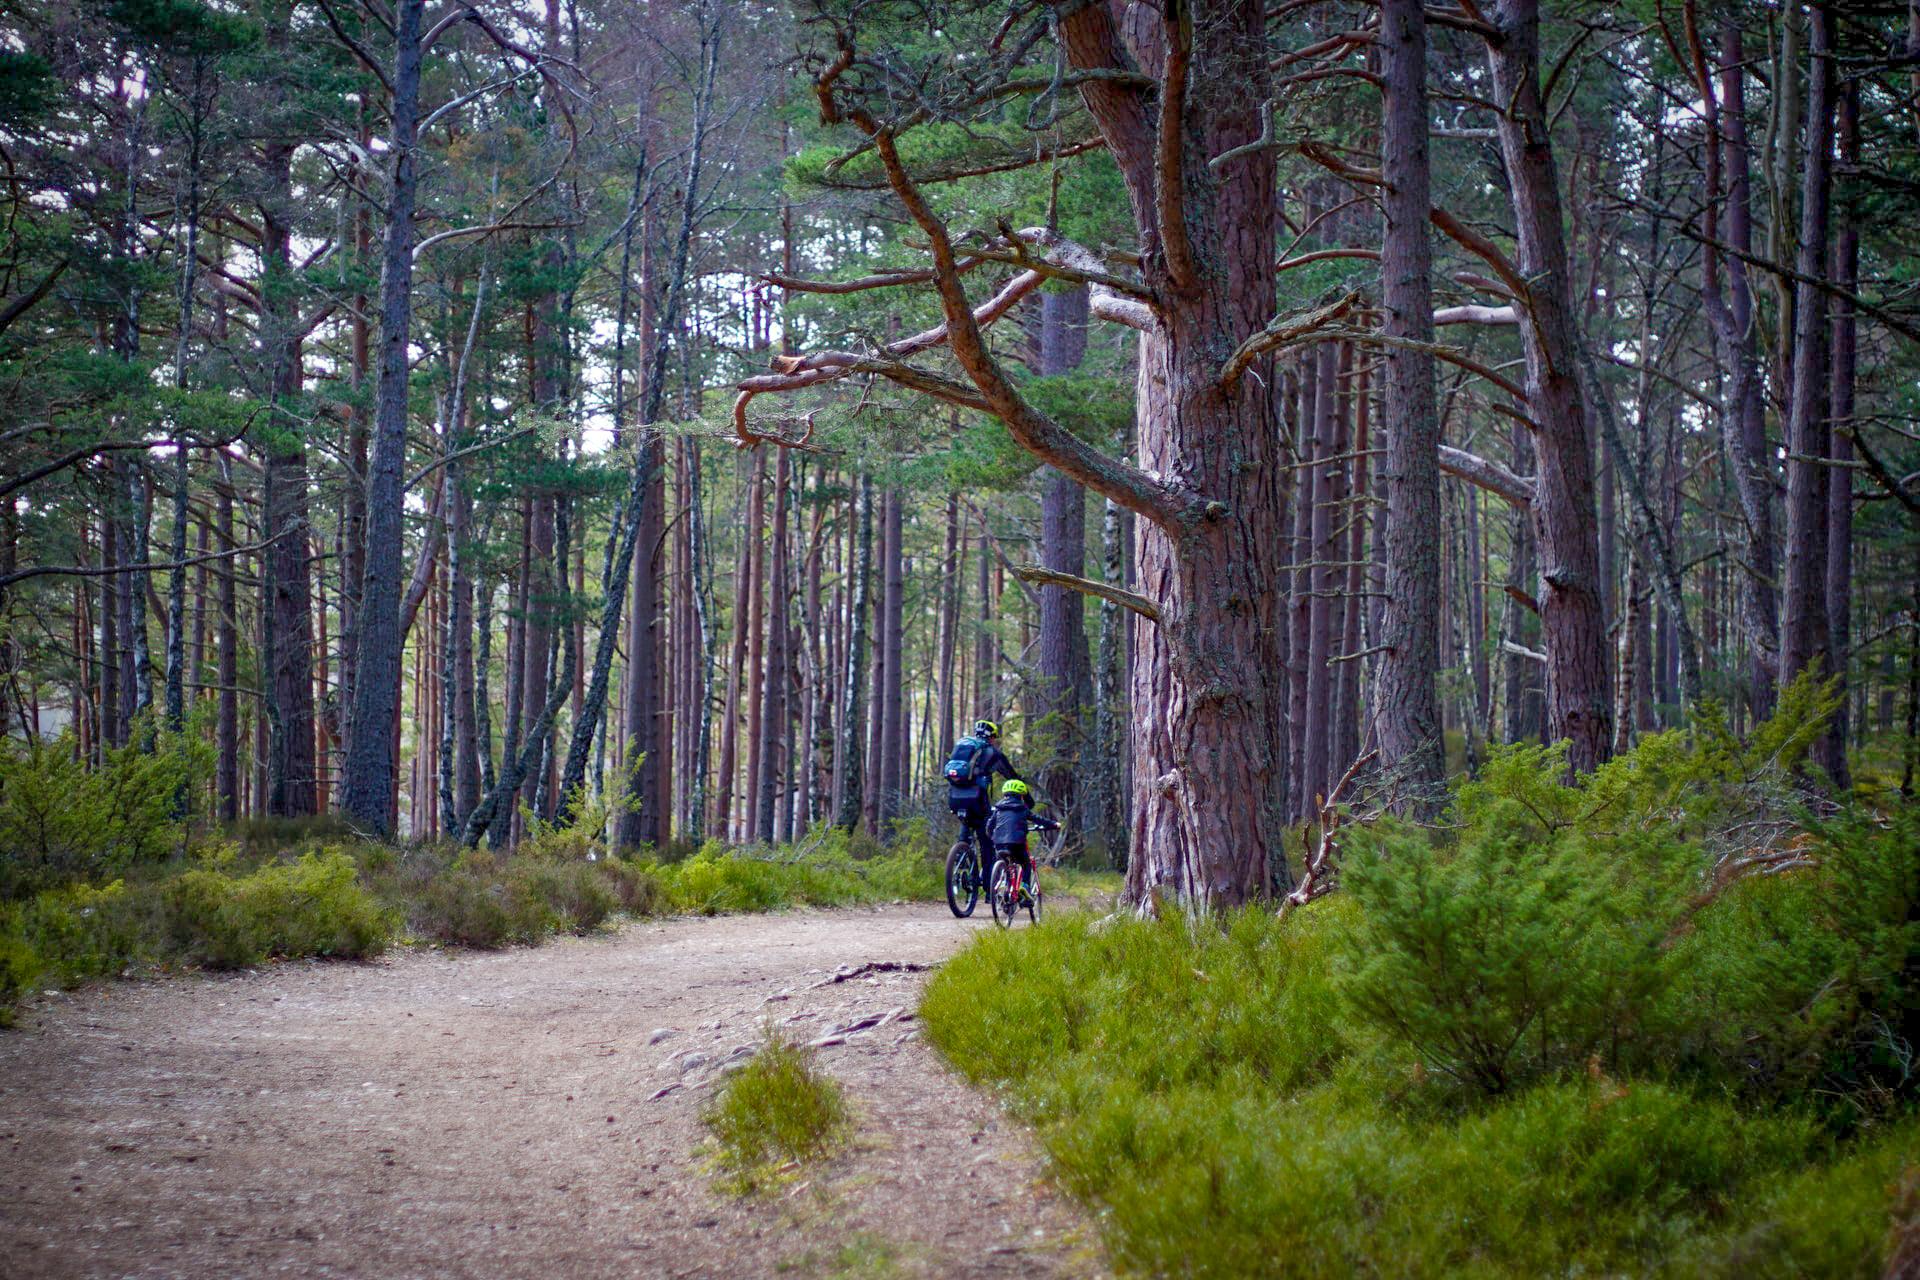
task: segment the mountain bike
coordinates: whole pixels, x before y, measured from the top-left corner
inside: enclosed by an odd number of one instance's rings
[[[972,828],[963,824],[961,838],[950,849],[945,862],[945,879],[947,900],[954,917],[968,918],[975,910],[985,882],[985,874],[980,862],[980,854]]]

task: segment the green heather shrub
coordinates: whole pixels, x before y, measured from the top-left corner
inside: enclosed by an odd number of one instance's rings
[[[1851,811],[1817,822],[1798,810],[1794,771],[1812,734],[1770,723],[1745,747],[1709,724],[1689,738],[1661,734],[1592,776],[1568,784],[1559,753],[1530,747],[1497,752],[1432,831],[1386,821],[1347,832],[1342,892],[1281,919],[1260,909],[1189,921],[1059,914],[1037,928],[982,935],[931,980],[922,1010],[930,1040],[972,1079],[1003,1087],[1038,1128],[1062,1185],[1098,1210],[1113,1260],[1122,1273],[1193,1276],[1878,1275],[1887,1253],[1899,1184],[1920,1187],[1920,905],[1920,810]],[[1782,699],[1793,715],[1821,708],[1805,682]],[[1731,874],[1754,847],[1778,873]]]
[[[1282,921],[1255,909],[1201,925],[1063,915],[1032,929],[984,935],[933,978],[922,1011],[931,1041],[972,1079],[1003,1086],[1038,1129],[1064,1188],[1099,1209],[1112,1259],[1123,1273],[1196,1276],[1508,1276],[1736,1272],[1758,1241],[1791,1239],[1794,1264],[1774,1274],[1874,1275],[1901,1157],[1914,1160],[1915,1119],[1871,1123],[1842,1145],[1812,1109],[1758,1104],[1689,1079],[1621,1078],[1590,1068],[1515,1082],[1496,1096],[1444,1086],[1411,1051],[1338,996],[1363,910],[1353,897],[1335,897]]]
[[[819,828],[796,847],[731,849],[711,840],[696,854],[674,863],[648,864],[663,883],[667,911],[707,915],[784,909],[796,906],[832,906],[937,898],[942,895],[941,868],[927,848],[924,825],[904,833],[891,851],[856,857],[857,842],[838,829]]]
[[[1687,1070],[1739,1088],[1803,1085],[1874,1017],[1895,1033],[1889,1049],[1912,1043],[1910,966],[1915,946],[1914,817],[1844,819],[1799,837],[1809,865],[1740,881],[1715,870],[1717,861],[1745,855],[1724,833],[1732,829],[1789,831],[1795,772],[1832,705],[1826,686],[1802,679],[1785,691],[1780,715],[1739,744],[1709,710],[1694,734],[1661,733],[1589,775],[1567,782],[1563,747],[1516,746],[1497,750],[1476,778],[1459,783],[1450,810],[1434,830],[1385,821],[1351,831],[1341,879],[1362,910],[1345,944],[1341,991],[1355,1014],[1440,1074],[1487,1094],[1594,1062],[1609,1072]]]
[[[843,1142],[848,1128],[847,1107],[839,1085],[815,1066],[811,1052],[770,1033],[756,1055],[730,1077],[704,1110],[701,1118],[715,1139],[715,1159],[732,1189],[745,1194],[777,1179],[783,1162],[807,1162],[826,1157]]]
[[[1672,1008],[1663,1019],[1684,1038],[1674,1052],[1699,1067],[1753,1089],[1791,1093],[1810,1089],[1849,1112],[1867,1115],[1915,1092],[1914,1048],[1920,1045],[1920,810],[1910,804],[1883,821],[1856,811],[1813,825],[1801,844],[1811,866],[1737,880],[1689,919],[1672,946]]]
[[[502,856],[489,851],[427,847],[414,849],[373,875],[381,895],[402,910],[409,931],[417,937],[443,944],[489,948],[535,943],[557,932],[590,933],[621,911],[637,915],[652,914],[661,898],[658,882],[645,868],[620,860],[568,861],[553,857]]]
[[[162,858],[181,846],[184,831],[176,813],[176,798],[208,769],[208,750],[190,735],[162,734],[151,752],[136,744],[105,750],[103,764],[95,770],[78,760],[70,734],[51,742],[0,739],[0,900],[25,898],[44,889],[85,880],[108,880],[134,866]]]
[[[342,852],[306,853],[293,862],[270,864],[241,877],[196,867],[164,883],[162,888],[173,955],[214,968],[244,967],[272,957],[327,956],[359,959],[384,951],[392,926],[385,908],[359,883],[354,862]]]

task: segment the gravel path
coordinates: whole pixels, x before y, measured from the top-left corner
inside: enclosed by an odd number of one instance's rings
[[[1031,1137],[947,1070],[924,1044],[911,1015],[927,970],[961,946],[981,921],[954,922],[941,907],[920,905],[632,924],[617,933],[498,953],[409,951],[372,964],[292,963],[232,977],[112,984],[44,1002],[0,1041],[0,1276],[712,1277],[878,1275],[974,1276],[1101,1275],[1105,1266],[1085,1217],[1044,1185]],[[740,1199],[718,1190],[702,1165],[699,1114],[718,1066],[772,1023],[808,1041],[890,1012],[892,1018],[818,1051],[853,1103],[857,1135],[849,1151],[768,1197]]]

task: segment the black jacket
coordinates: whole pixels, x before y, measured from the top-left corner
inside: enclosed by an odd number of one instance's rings
[[[1058,830],[1058,823],[1033,811],[1019,795],[1004,797],[991,808],[987,822],[989,838],[996,847],[1009,847],[1018,846],[1026,842],[1029,825],[1048,831]]]

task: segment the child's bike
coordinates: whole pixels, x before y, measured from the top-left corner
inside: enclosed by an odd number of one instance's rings
[[[1017,911],[1024,907],[1032,923],[1037,923],[1041,917],[1043,896],[1038,880],[1038,860],[1031,874],[1010,858],[1003,858],[996,861],[989,893],[989,904],[996,924],[1003,928],[1012,926]]]

